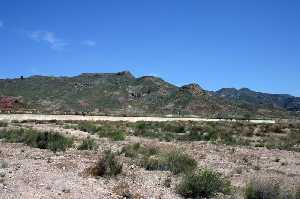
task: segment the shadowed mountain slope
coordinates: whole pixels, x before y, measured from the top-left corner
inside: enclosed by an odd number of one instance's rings
[[[2,112],[23,112],[67,114],[92,114],[127,115],[132,116],[137,115],[141,116],[150,115],[168,115],[170,114],[178,116],[189,115],[195,115],[203,117],[244,117],[245,115],[256,117],[286,117],[289,113],[286,111],[296,111],[299,104],[297,100],[293,100],[293,96],[283,95],[282,98],[267,94],[262,100],[261,94],[250,91],[222,89],[215,93],[204,90],[197,84],[191,84],[180,87],[171,84],[157,77],[147,76],[136,78],[128,71],[116,73],[86,73],[73,77],[61,77],[33,76],[26,78],[0,80],[0,108]],[[286,102],[287,99],[292,100],[287,106]],[[275,99],[276,103],[272,103]]]

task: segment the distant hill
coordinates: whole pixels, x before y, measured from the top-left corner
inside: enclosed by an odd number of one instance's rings
[[[300,97],[295,97],[290,95],[284,94],[272,94],[257,92],[251,90],[247,88],[238,89],[230,88],[223,88],[216,92],[217,95],[224,98],[228,100],[234,101],[238,103],[242,103],[253,107],[259,108],[278,109],[282,109],[286,111],[295,112],[299,112],[300,110]]]
[[[7,79],[0,80],[0,110],[3,112],[23,112],[65,114],[124,115],[132,116],[136,115],[140,116],[151,115],[174,115],[179,116],[196,115],[202,117],[289,117],[295,115],[299,108],[299,99],[288,95],[273,95],[254,92],[247,89],[235,90],[237,89],[222,89],[216,92],[206,91],[196,84],[191,84],[180,87],[178,87],[165,81],[158,77],[150,76],[146,76],[137,78],[127,71],[116,73],[86,73],[73,77],[64,77],[32,76],[27,78]]]

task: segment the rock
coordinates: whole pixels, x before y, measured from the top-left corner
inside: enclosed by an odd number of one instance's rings
[[[181,90],[184,90],[189,92],[193,94],[194,95],[201,95],[205,94],[205,91],[197,84],[193,83],[191,84],[185,85],[181,87]]]
[[[62,189],[62,192],[65,193],[70,193],[70,189],[65,187],[65,188]]]
[[[39,160],[43,158],[39,156],[37,156],[33,158],[35,159],[33,160]]]

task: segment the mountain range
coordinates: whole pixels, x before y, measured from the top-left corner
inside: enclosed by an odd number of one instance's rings
[[[286,118],[299,117],[300,113],[300,98],[289,95],[272,94],[256,92],[246,88],[241,89],[229,88],[224,88],[217,91],[208,91],[203,89],[197,84],[190,84],[179,87],[165,81],[158,77],[151,76],[135,77],[128,71],[114,73],[85,73],[72,77],[34,76],[25,78],[23,77],[12,79],[0,79],[0,112],[32,113],[65,114],[117,115],[132,116],[160,116],[164,115],[183,116],[188,116],[193,115],[201,117],[214,118]]]

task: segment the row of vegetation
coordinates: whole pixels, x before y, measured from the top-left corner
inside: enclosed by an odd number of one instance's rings
[[[66,125],[65,128],[74,128],[97,135],[100,137],[108,137],[115,141],[126,139],[126,135],[130,135],[139,136],[156,139],[163,141],[207,141],[215,143],[230,145],[237,145],[273,148],[285,150],[300,151],[300,124],[258,124],[240,123],[232,122],[234,123],[197,122],[138,122],[134,123],[122,122],[100,122],[96,123],[88,122],[84,122],[77,124]],[[258,139],[252,139],[252,137],[260,138]]]
[[[93,123],[89,122],[82,122],[77,125],[65,125],[64,128],[71,128],[79,130],[90,133],[91,134],[95,134],[99,136],[100,137],[107,137],[114,141],[120,141],[125,140],[126,136],[126,135],[124,132],[119,129],[114,128],[113,125],[102,127],[103,126],[98,126]]]
[[[69,124],[63,126],[66,128],[72,128],[98,135],[100,137],[107,137],[114,141],[125,140],[126,135],[132,135],[158,139],[162,141],[172,141],[176,140],[181,141],[206,141],[229,145],[238,145],[258,147],[264,147],[272,149],[278,149],[296,151],[300,151],[300,124],[292,123],[268,124],[253,124],[246,122],[198,122],[186,121],[158,122],[146,122],[140,121],[135,123],[123,122],[113,122],[109,121],[97,122],[80,122],[78,123],[70,121]],[[54,120],[49,122],[59,125],[64,125],[59,121]],[[31,122],[44,123],[44,121],[22,121],[25,122]],[[7,123],[3,122],[0,126],[7,127]],[[252,137],[260,138],[258,139],[252,139]]]
[[[63,136],[58,133],[50,132],[40,132],[30,129],[14,129],[10,130],[0,130],[0,139],[4,139],[6,142],[19,143],[23,143],[29,146],[42,149],[48,149],[54,152],[61,151],[65,151],[69,146],[70,148],[73,144],[73,140],[74,139]]]
[[[8,123],[3,121],[0,121],[0,127],[7,127],[8,125]]]
[[[64,151],[68,148],[73,146],[73,142],[74,143],[72,138],[66,137],[56,132],[42,132],[30,129],[25,129],[21,128],[19,129],[9,129],[11,130],[4,129],[0,130],[0,139],[4,139],[4,141],[12,143],[23,143],[29,146],[36,148],[44,149],[48,149],[54,152],[60,151]],[[97,142],[93,139],[89,137],[85,139],[84,139],[78,147],[77,149],[80,150],[95,150],[99,147],[98,146]]]
[[[264,147],[272,149],[280,149],[285,150],[300,151],[300,124],[260,124],[238,123],[191,122],[174,122],[138,122],[134,123],[122,122],[97,122],[99,123],[87,122],[73,123],[63,126],[66,128],[72,128],[98,135],[100,137],[107,137],[114,141],[126,140],[126,135],[132,135],[158,139],[162,141],[206,141],[230,145],[238,145],[258,147]],[[89,149],[88,145],[92,145],[84,142],[83,145],[80,149]],[[0,122],[0,127],[7,127],[7,122]],[[87,142],[94,142],[91,140],[87,140]],[[255,136],[257,139],[251,139]]]

